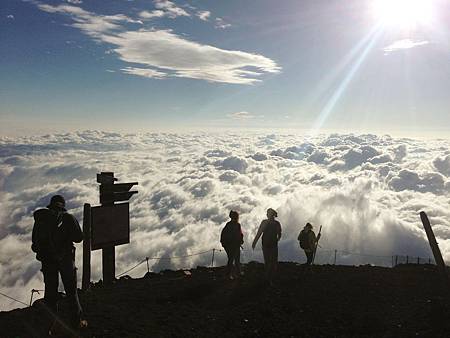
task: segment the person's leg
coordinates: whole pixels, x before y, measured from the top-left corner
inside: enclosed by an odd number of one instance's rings
[[[273,258],[274,262],[273,260],[273,270],[274,278],[276,274],[278,269],[278,247],[277,245],[274,249]]]
[[[59,265],[60,272],[64,287],[71,309],[72,317],[71,319],[72,323],[78,326],[81,318],[82,313],[82,309],[79,300],[77,289],[77,285],[76,268],[74,262],[71,257],[67,257],[62,260]]]
[[[313,256],[313,251],[305,251],[307,258],[307,263],[305,264],[310,265],[312,264]]]
[[[237,247],[234,254],[234,263],[236,268],[236,272],[238,276],[241,274],[240,257],[240,247]]]
[[[42,271],[44,279],[45,289],[44,297],[45,311],[45,324],[43,325],[45,334],[48,334],[49,331],[56,319],[57,313],[58,289],[59,280],[57,264],[52,262],[42,262]]]
[[[270,248],[264,247],[262,249],[263,253],[264,263],[264,267],[266,280],[269,280],[270,273],[269,270],[270,272],[269,266],[270,268]]]
[[[227,255],[227,260],[228,258],[227,265],[227,276],[230,277],[232,276],[232,272],[233,256],[233,250],[229,247],[225,247],[227,248],[224,248]]]

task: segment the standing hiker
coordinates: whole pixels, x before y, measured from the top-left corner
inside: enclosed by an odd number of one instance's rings
[[[50,313],[51,318],[48,323],[48,331],[57,317],[58,307],[57,303],[58,299],[58,291],[59,275],[60,273],[71,311],[70,326],[75,330],[87,325],[86,321],[81,319],[82,311],[77,292],[77,283],[75,261],[75,249],[73,242],[80,243],[83,239],[83,234],[78,222],[75,217],[65,211],[65,199],[60,195],[56,195],[51,198],[50,203],[46,208],[36,210],[33,215],[35,220],[32,235],[32,249],[36,254],[37,260],[41,261],[45,287],[44,301],[47,309]]]
[[[225,250],[227,254],[228,259],[227,268],[227,273],[230,279],[234,279],[233,270],[233,264],[236,269],[236,276],[241,276],[240,263],[240,246],[244,243],[242,230],[239,221],[239,216],[238,212],[231,210],[229,216],[231,220],[227,222],[221,233],[221,237],[220,241]]]
[[[307,259],[306,265],[311,265],[313,262],[315,251],[317,247],[317,244],[321,236],[320,232],[317,237],[312,229],[313,229],[312,225],[308,222],[303,229],[299,234],[298,239],[300,246],[304,251]]]
[[[253,250],[262,234],[262,247],[264,259],[265,267],[266,278],[270,285],[273,285],[273,280],[277,271],[278,261],[278,243],[281,237],[281,225],[275,218],[277,217],[277,213],[274,209],[270,208],[267,211],[267,219],[263,220],[261,223],[255,238],[252,244]]]

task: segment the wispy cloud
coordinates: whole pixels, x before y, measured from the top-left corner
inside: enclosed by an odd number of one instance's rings
[[[73,4],[81,4],[84,2],[81,0],[66,0],[66,2]]]
[[[154,0],[155,6],[156,8],[165,12],[167,16],[171,18],[175,18],[181,16],[185,16],[187,17],[192,16],[182,8],[177,6],[176,4],[170,1],[166,0],[156,0],[155,2]]]
[[[195,14],[199,17],[200,20],[207,21],[209,20],[211,13],[210,11],[199,11]]]
[[[46,12],[69,15],[73,21],[72,26],[98,41],[114,45],[113,49],[122,61],[142,65],[123,68],[122,72],[129,74],[152,78],[179,77],[234,84],[252,84],[261,80],[256,78],[264,73],[278,73],[281,69],[274,60],[261,55],[235,50],[227,50],[189,40],[176,34],[170,30],[148,30],[136,28],[132,31],[125,23],[143,24],[142,22],[131,18],[123,14],[109,15],[99,15],[71,5],[59,5],[55,6],[39,3],[37,7]],[[169,1],[157,1],[154,5],[166,15],[183,15],[183,9],[177,7]],[[141,13],[139,17],[156,15],[155,12]]]
[[[167,73],[157,71],[157,70],[146,68],[127,67],[125,68],[120,69],[123,73],[135,75],[144,77],[161,79],[162,78],[167,77]]]
[[[387,54],[407,49],[409,49],[429,44],[431,42],[424,40],[420,41],[416,41],[409,39],[403,39],[394,42],[382,49]]]
[[[261,116],[258,116],[246,111],[241,111],[237,112],[234,112],[227,115],[229,118],[237,120],[248,120],[256,118]]]
[[[15,18],[14,15],[10,15],[12,14],[8,15],[7,14],[6,18],[12,20],[16,19]]]
[[[159,17],[163,17],[165,14],[165,12],[161,10],[154,10],[152,11],[142,11],[139,13],[139,17],[143,19],[150,19]]]
[[[218,17],[215,20],[215,28],[224,29],[231,27],[231,24],[228,23],[223,20],[222,18]]]

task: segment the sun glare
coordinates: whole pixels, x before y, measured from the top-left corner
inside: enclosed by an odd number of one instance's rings
[[[419,25],[423,25],[430,24],[433,19],[433,0],[375,0],[373,4],[374,13],[377,19],[382,21],[384,25],[402,28],[410,28]]]

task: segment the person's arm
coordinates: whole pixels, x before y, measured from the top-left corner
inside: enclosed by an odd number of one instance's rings
[[[241,243],[239,244],[243,245],[244,243],[244,237],[241,225],[239,223],[239,228],[241,240]]]
[[[254,249],[256,245],[264,230],[266,222],[262,221],[259,228],[254,240],[252,244],[252,249]]]
[[[281,238],[282,232],[281,225],[278,221],[277,234],[277,240],[278,242]]]
[[[78,243],[82,242],[84,236],[80,226],[77,220],[73,215],[69,214],[65,214],[64,217],[66,217],[68,222],[70,222],[71,226],[70,227],[71,238],[72,242]]]
[[[317,240],[316,239],[315,233],[312,231],[310,231],[309,239],[310,247],[311,249],[315,248]]]

